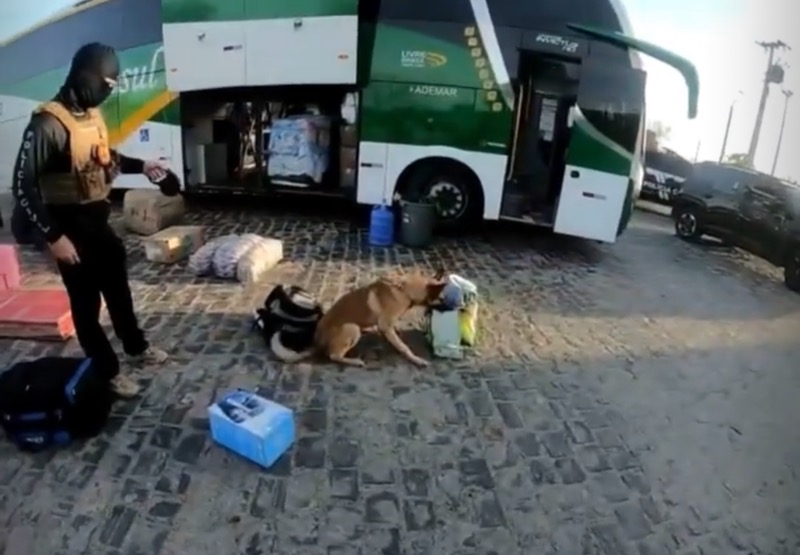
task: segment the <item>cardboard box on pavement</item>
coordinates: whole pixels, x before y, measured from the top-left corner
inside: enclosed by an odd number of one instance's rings
[[[154,262],[165,263],[173,263],[188,257],[199,249],[204,243],[205,234],[203,226],[172,226],[143,239],[147,259]]]
[[[141,235],[151,235],[169,227],[180,224],[186,211],[185,202],[181,195],[170,197],[163,195],[159,190],[143,189],[136,189],[127,191],[123,200],[123,214],[125,227],[129,230]]]

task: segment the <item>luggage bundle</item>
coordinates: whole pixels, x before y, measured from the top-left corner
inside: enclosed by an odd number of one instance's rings
[[[218,278],[227,279],[236,279],[243,284],[248,285],[257,281],[268,271],[277,265],[283,258],[283,246],[280,240],[262,237],[255,234],[232,234],[215,238],[201,247],[191,255],[188,265],[191,272],[198,276],[205,276],[212,275]]]
[[[114,398],[109,381],[98,369],[93,360],[87,358],[46,357],[35,360],[17,363],[0,374],[0,425],[10,440],[21,449],[28,451],[40,451],[52,446],[64,446],[73,440],[96,436],[106,426]]]
[[[273,339],[278,342],[283,348],[291,351],[300,352],[307,349],[312,345],[317,324],[323,314],[323,309],[316,299],[305,290],[297,286],[287,286],[279,285],[274,288],[267,297],[262,308],[257,309],[254,318],[254,328],[260,332],[268,346],[273,345]]]

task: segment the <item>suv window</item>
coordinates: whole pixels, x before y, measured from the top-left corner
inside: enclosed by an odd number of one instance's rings
[[[781,201],[785,200],[788,194],[786,186],[776,179],[764,176],[757,179],[749,184],[749,189],[756,193],[770,198],[770,200]]]
[[[785,204],[786,208],[791,215],[796,218],[800,217],[800,187],[790,184],[783,184],[786,198]]]
[[[727,194],[740,193],[746,184],[753,182],[759,176],[755,172],[731,167],[709,164],[702,164],[695,166],[691,176],[691,184],[699,190],[711,192],[718,194]]]

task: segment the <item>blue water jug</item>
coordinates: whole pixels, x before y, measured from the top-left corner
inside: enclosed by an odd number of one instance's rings
[[[394,213],[391,208],[385,205],[377,205],[373,207],[371,214],[369,230],[369,245],[377,247],[388,247],[393,245],[395,228],[394,219]]]

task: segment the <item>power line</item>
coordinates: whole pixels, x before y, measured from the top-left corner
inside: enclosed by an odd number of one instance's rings
[[[785,101],[780,132],[772,168],[771,175],[774,177],[776,170],[782,145],[790,98],[794,95],[793,91],[787,90],[781,90],[785,98]]]

